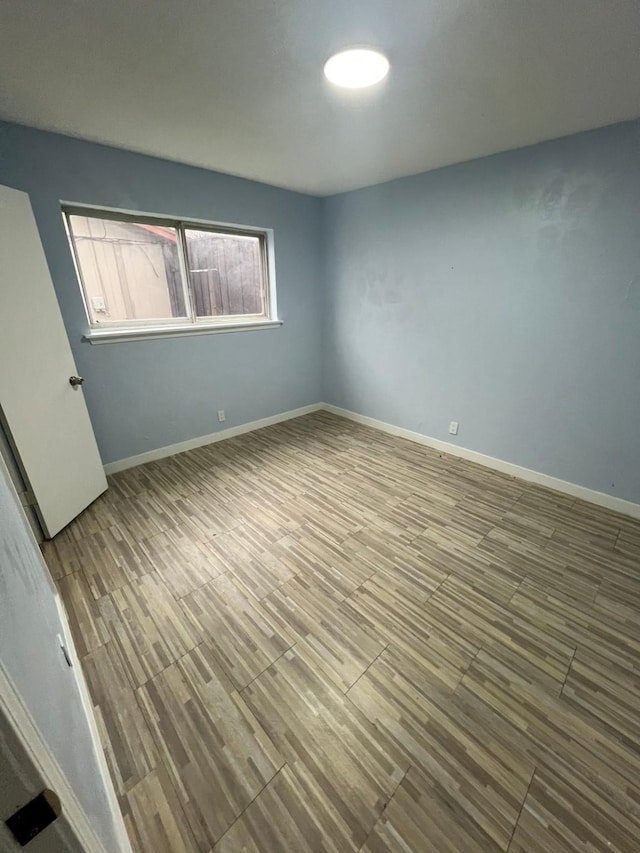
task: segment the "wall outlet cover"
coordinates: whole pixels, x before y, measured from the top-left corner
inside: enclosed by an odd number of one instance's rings
[[[223,410],[218,410],[217,415],[217,417],[219,422],[223,422],[226,420],[225,411]]]
[[[449,434],[454,435],[458,435],[459,423],[455,421],[451,421],[449,425]]]

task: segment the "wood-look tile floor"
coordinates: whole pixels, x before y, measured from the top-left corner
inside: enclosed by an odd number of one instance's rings
[[[640,522],[320,412],[118,474],[107,492],[43,550],[68,612],[95,708],[102,740],[133,847],[146,853],[178,851],[270,853],[476,851],[636,851],[640,849]]]

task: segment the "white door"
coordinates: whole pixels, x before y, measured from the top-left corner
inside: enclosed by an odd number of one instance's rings
[[[0,409],[37,505],[45,535],[52,537],[108,487],[80,384],[73,386],[70,381],[77,373],[28,195],[20,191],[0,185]]]

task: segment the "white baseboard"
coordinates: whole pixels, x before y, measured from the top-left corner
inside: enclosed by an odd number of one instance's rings
[[[66,652],[71,660],[72,668],[89,728],[90,736],[114,826],[119,845],[118,853],[132,853],[132,849],[120,808],[113,781],[108,766],[96,720],[93,703],[90,696],[88,687],[72,634],[64,604],[56,589],[54,596],[56,606],[62,629]]]
[[[158,448],[116,461],[104,465],[105,474],[109,475],[159,459],[174,455],[182,452],[226,439],[308,414],[324,408],[324,404],[317,403],[221,430],[181,442]]]
[[[181,442],[152,450],[130,457],[106,464],[104,468],[107,475],[112,474],[149,462],[295,418],[321,410],[325,410],[353,421],[379,430],[435,449],[441,452],[467,460],[529,482],[534,483],[634,518],[640,518],[640,504],[610,495],[463,447],[329,404],[317,403],[306,406]]]
[[[640,518],[640,504],[594,490],[512,463],[400,427],[329,404],[323,404],[321,408],[350,420],[417,443],[428,446],[437,450],[481,465],[520,479],[546,487],[551,489],[635,518]]]

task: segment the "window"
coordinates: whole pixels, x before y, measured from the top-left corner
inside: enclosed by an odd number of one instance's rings
[[[91,330],[88,339],[109,339],[275,325],[275,300],[269,273],[269,232],[125,214],[109,211],[71,207],[63,207],[68,233],[77,268]]]

